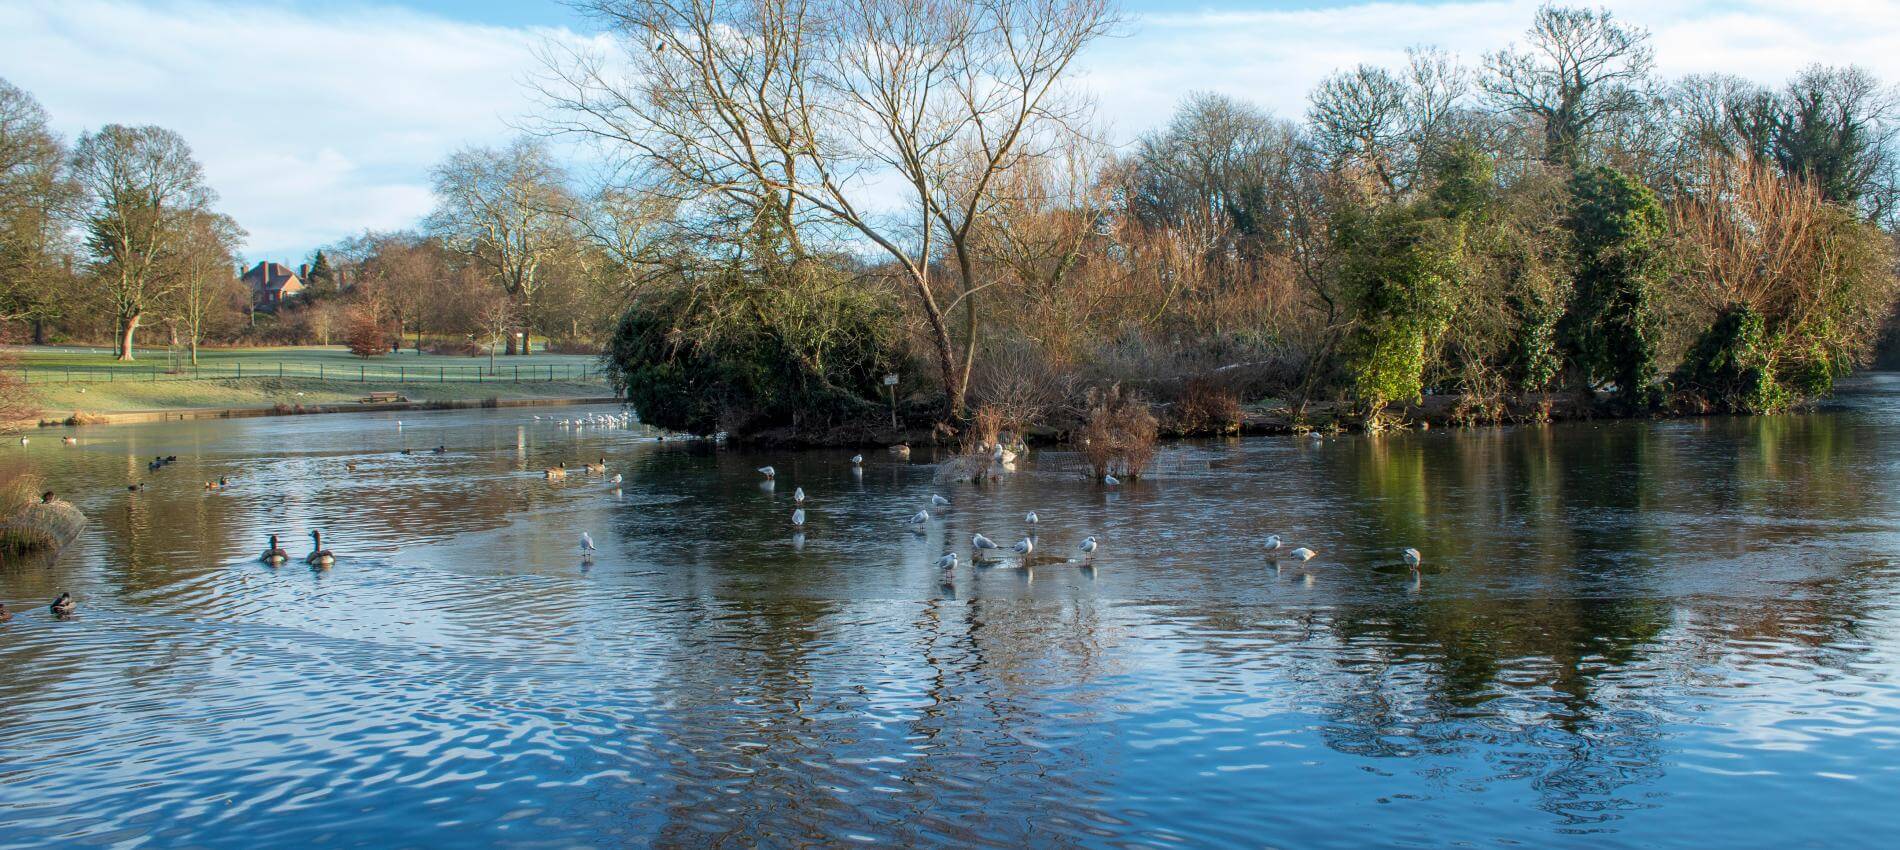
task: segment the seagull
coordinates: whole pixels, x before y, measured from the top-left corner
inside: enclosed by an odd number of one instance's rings
[[[1039,523],[1039,518],[1035,511],[1030,511],[1025,516],[1025,522],[1029,525],[1034,526]]]
[[[950,552],[942,556],[937,562],[937,567],[941,569],[954,569],[958,564],[958,557],[956,553]]]
[[[1084,555],[1085,560],[1092,557],[1098,549],[1099,545],[1096,537],[1090,536],[1084,539],[1078,547]]]
[[[947,506],[951,504],[950,500],[938,494],[933,494],[931,497],[931,505],[940,507]]]
[[[849,460],[853,466],[862,466],[864,459],[862,454],[856,454]]]
[[[1112,486],[1120,483],[1119,479],[1111,474],[1104,474],[1102,481],[1103,484]]]
[[[1318,554],[1314,550],[1304,547],[1299,547],[1288,553],[1290,558],[1303,562],[1309,561]]]
[[[793,499],[795,503],[802,504],[806,499],[806,495],[801,486],[794,489]]]
[[[621,474],[616,474],[612,477],[611,482],[612,484],[617,485],[621,484],[623,479]]]
[[[582,532],[579,547],[582,552],[590,552],[597,551],[596,546],[589,533],[584,531]]]
[[[772,466],[769,465],[758,468],[757,470],[765,479],[774,479],[776,475],[776,469]]]
[[[1277,535],[1269,535],[1264,542],[1264,547],[1270,551],[1279,549],[1282,544],[1281,536]]]
[[[792,524],[796,527],[804,527],[807,513],[802,508],[794,509],[792,516]]]
[[[927,523],[931,517],[927,510],[920,509],[917,513],[911,516],[907,521],[908,524],[915,525],[921,525]]]
[[[1027,556],[1033,552],[1034,548],[1034,543],[1032,538],[1026,537],[1012,546],[1014,552],[1020,555]]]
[[[996,550],[1001,547],[992,540],[981,534],[977,533],[972,536],[972,547],[976,550]]]
[[[1422,560],[1422,556],[1418,549],[1409,547],[1402,550],[1401,554],[1404,561],[1408,566],[1415,570],[1421,565]]]

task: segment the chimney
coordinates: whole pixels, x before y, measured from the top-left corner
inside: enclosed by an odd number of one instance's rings
[[[298,277],[303,280],[307,280],[309,276],[309,266],[307,263],[299,265],[299,273]]]

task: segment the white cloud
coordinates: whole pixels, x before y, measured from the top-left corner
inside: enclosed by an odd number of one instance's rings
[[[294,261],[314,246],[364,229],[407,226],[429,210],[427,170],[460,145],[497,142],[514,133],[509,124],[531,108],[520,79],[537,66],[532,50],[546,38],[574,39],[572,33],[479,26],[387,8],[359,7],[320,16],[282,7],[234,7],[200,2],[131,2],[127,0],[60,0],[48,3],[0,4],[0,74],[39,97],[69,137],[106,123],[154,123],[177,130],[192,144],[226,210],[250,231],[248,255]]]
[[[533,52],[546,39],[577,41],[582,37],[566,30],[491,27],[372,5],[350,5],[324,15],[285,5],[241,5],[188,0],[18,0],[0,4],[0,75],[37,94],[69,136],[104,123],[154,123],[177,129],[191,141],[229,212],[251,231],[250,256],[295,261],[316,245],[362,230],[410,225],[430,208],[426,171],[460,145],[498,142],[533,105],[520,81],[540,67]],[[1134,23],[1132,35],[1103,45],[1087,57],[1078,82],[1099,96],[1102,114],[1122,141],[1165,120],[1187,91],[1213,90],[1256,101],[1289,118],[1301,115],[1306,92],[1326,73],[1364,61],[1395,65],[1408,45],[1437,44],[1475,63],[1483,53],[1522,37],[1537,0],[1457,0],[1427,4],[1390,0],[1316,9],[1152,13]],[[1660,72],[1726,71],[1773,83],[1811,62],[1864,64],[1889,81],[1900,81],[1900,2],[1877,0],[1607,0],[1620,17],[1653,30]]]

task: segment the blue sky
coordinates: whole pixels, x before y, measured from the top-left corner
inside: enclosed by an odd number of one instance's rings
[[[552,0],[0,0],[0,76],[36,94],[68,138],[108,122],[161,124],[189,139],[228,211],[249,231],[247,258],[296,262],[315,247],[361,231],[411,226],[429,210],[428,168],[461,146],[505,141],[534,109],[521,81],[537,70],[536,46],[587,42],[586,21]],[[1470,62],[1520,36],[1538,0],[1206,0],[1184,4],[1130,0],[1131,31],[1085,56],[1075,84],[1095,97],[1111,138],[1122,142],[1161,122],[1191,90],[1213,90],[1256,102],[1285,116],[1298,117],[1307,91],[1328,72],[1362,62],[1396,64],[1408,45],[1436,44]],[[1592,0],[1653,31],[1662,74],[1720,70],[1775,83],[1810,62],[1861,63],[1890,81],[1900,81],[1900,1],[1882,0]]]

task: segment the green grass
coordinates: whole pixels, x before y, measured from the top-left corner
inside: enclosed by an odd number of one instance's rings
[[[401,353],[365,359],[354,356],[344,346],[301,346],[293,347],[202,348],[198,356],[200,367],[228,369],[241,365],[247,370],[272,371],[279,362],[296,369],[315,369],[319,363],[353,371],[364,364],[373,369],[402,367],[486,367],[489,358],[422,354],[406,349]],[[189,364],[188,356],[181,351],[175,357],[168,348],[135,349],[135,361],[126,364],[115,360],[110,347],[58,346],[10,346],[5,349],[15,357],[15,364],[32,370],[61,368],[88,369],[119,368],[148,373],[154,365],[162,372],[174,363]],[[513,365],[587,368],[598,364],[598,358],[592,355],[579,355],[538,353],[523,357],[495,356],[494,363],[504,372]]]
[[[233,408],[332,404],[358,401],[372,391],[395,391],[413,401],[479,400],[488,398],[513,399],[550,399],[611,396],[611,391],[602,384],[559,382],[451,382],[446,384],[343,381],[269,377],[252,379],[133,381],[81,384],[37,385],[32,388],[42,408],[41,419],[63,419],[76,412],[105,413],[145,410],[197,408]]]

